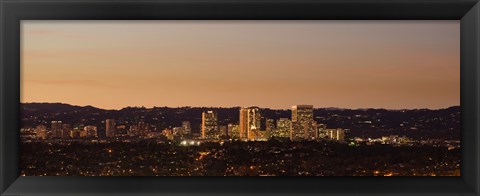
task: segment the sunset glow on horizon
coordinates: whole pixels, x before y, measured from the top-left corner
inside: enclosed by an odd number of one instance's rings
[[[415,108],[427,108],[436,109],[460,105],[460,21],[455,21],[21,21],[21,102],[58,102],[76,105],[89,105],[106,109],[120,109],[128,106],[213,107],[257,106],[262,108],[289,109],[292,105],[309,104],[317,107],[410,109]]]

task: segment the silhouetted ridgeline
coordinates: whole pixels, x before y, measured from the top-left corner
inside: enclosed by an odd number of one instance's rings
[[[350,136],[367,137],[377,137],[390,134],[397,135],[404,135],[415,138],[433,138],[460,139],[460,106],[455,106],[444,109],[434,110],[424,109],[402,110],[370,109],[355,109],[357,110],[334,108],[319,108],[314,110],[315,120],[319,123],[327,124],[327,128],[343,128],[352,130]],[[239,115],[239,107],[227,108],[185,107],[176,108],[162,107],[147,108],[141,107],[129,107],[118,110],[106,110],[89,106],[77,106],[59,103],[23,103],[21,107],[21,119],[22,127],[33,127],[39,124],[45,124],[49,128],[51,120],[59,120],[71,124],[96,125],[101,132],[105,127],[104,120],[108,118],[116,119],[117,124],[131,124],[143,121],[155,126],[160,130],[166,128],[180,126],[183,121],[190,121],[194,132],[198,132],[201,121],[201,112],[208,110],[214,110],[218,112],[219,124],[238,123]],[[275,119],[282,118],[291,118],[291,110],[283,110],[261,109],[262,117]]]

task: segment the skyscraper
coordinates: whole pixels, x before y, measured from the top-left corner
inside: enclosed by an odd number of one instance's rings
[[[191,125],[189,121],[183,121],[182,124],[182,126],[184,130],[184,134],[186,135],[190,135],[191,133]]]
[[[248,139],[250,140],[254,140],[259,137],[260,133],[259,132],[261,128],[261,116],[260,111],[258,107],[251,107],[248,109],[247,116],[247,129]]]
[[[258,138],[259,133],[261,126],[261,118],[260,109],[257,107],[251,107],[247,108],[241,108],[240,111],[240,117],[239,121],[240,131],[240,138],[243,139],[255,140],[255,138]]]
[[[316,124],[313,118],[313,105],[295,105],[297,106],[292,106],[292,127],[290,135],[291,135],[290,139],[293,140],[303,140],[307,139],[309,140],[316,139],[318,136],[318,132],[315,128]]]
[[[271,137],[273,137],[275,132],[276,132],[276,128],[274,119],[266,119],[266,124],[265,122],[266,129],[266,133],[268,138]]]
[[[326,126],[326,124],[317,124],[318,136],[318,137],[323,139],[328,137]]]
[[[52,137],[55,138],[62,138],[63,134],[62,129],[62,121],[51,121],[51,125]]]
[[[290,136],[291,124],[291,120],[287,118],[279,118],[281,119],[277,120],[277,126],[276,130],[273,135],[274,137],[283,138],[289,138]]]
[[[240,128],[240,139],[256,140],[255,139],[257,138],[266,136],[265,135],[265,133],[260,133],[261,124],[262,116],[260,113],[260,108],[256,107],[251,107],[247,108],[240,108],[240,120],[239,124]]]
[[[202,112],[202,139],[219,139],[220,136],[218,128],[218,117],[216,112],[212,111]]]
[[[105,123],[106,125],[106,137],[114,137],[115,135],[115,120],[113,119],[106,119]]]
[[[240,108],[239,121],[239,138],[242,139],[248,139],[248,128],[247,130],[248,124],[248,108]]]
[[[305,139],[310,140],[316,140],[318,138],[318,134],[317,123],[312,119],[313,120],[309,123],[305,123],[304,128],[306,129],[305,138]]]

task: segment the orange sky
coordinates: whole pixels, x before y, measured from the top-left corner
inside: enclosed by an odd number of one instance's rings
[[[22,21],[21,98],[21,102],[60,102],[78,105],[89,105],[109,109],[117,109],[129,106],[170,106],[254,106],[274,108],[287,108],[299,104],[311,104],[317,107],[366,108],[443,108],[460,104],[460,21]]]

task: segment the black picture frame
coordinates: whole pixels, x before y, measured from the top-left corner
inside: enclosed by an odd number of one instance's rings
[[[170,195],[466,195],[479,195],[479,168],[480,164],[479,147],[480,140],[479,136],[480,34],[480,3],[476,0],[313,0],[125,0],[0,0],[0,164],[0,195]],[[20,20],[156,20],[158,19],[201,20],[383,20],[461,20],[461,88],[462,154],[461,177],[228,177],[47,177],[19,176],[19,143],[20,75]]]

